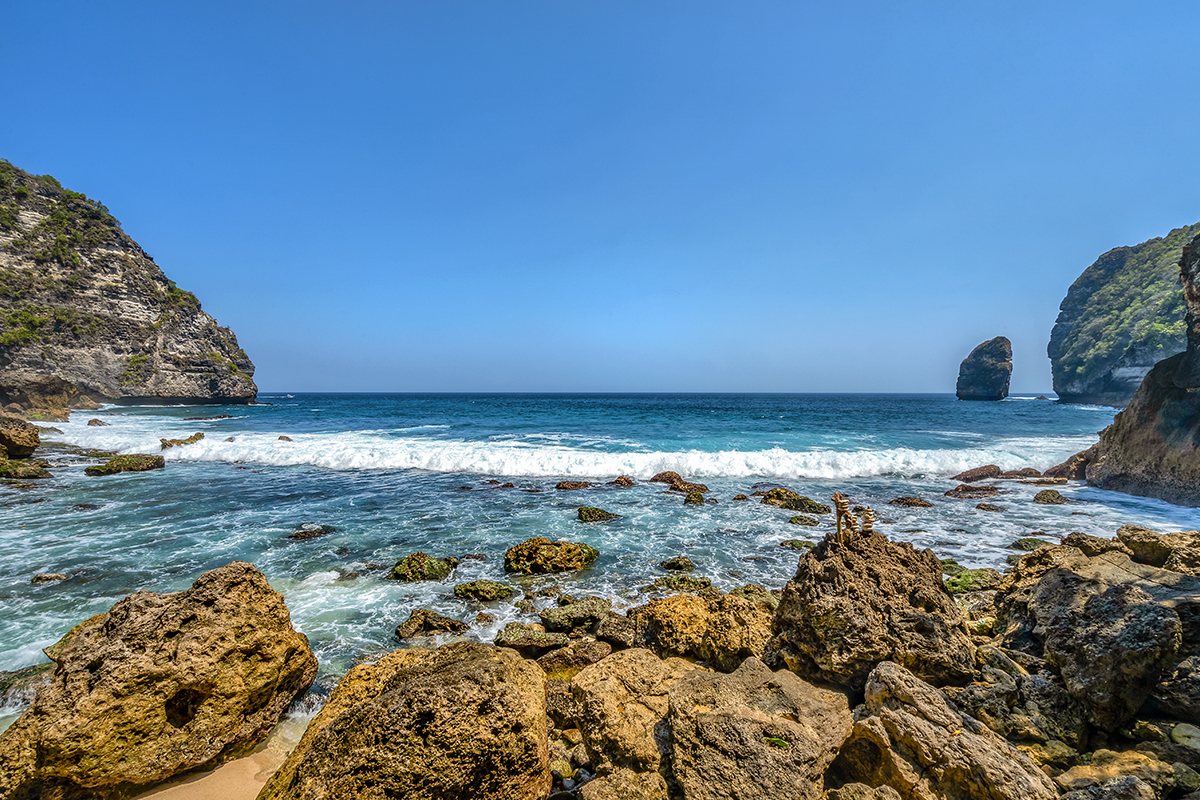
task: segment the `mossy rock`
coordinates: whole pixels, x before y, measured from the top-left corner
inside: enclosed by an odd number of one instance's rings
[[[484,601],[492,601],[506,599],[512,596],[514,592],[513,588],[506,584],[494,581],[481,579],[454,586],[454,593],[457,598]]]
[[[804,496],[798,498],[789,500],[780,505],[780,507],[789,510],[799,511],[809,514],[827,514],[832,512],[831,507],[825,504],[820,503]]]
[[[182,446],[195,443],[205,438],[202,432],[198,432],[184,439],[160,439],[161,449],[164,450],[177,446]]]
[[[552,542],[542,537],[534,537],[507,550],[504,557],[504,568],[507,573],[536,574],[546,574],[578,570],[592,563],[599,556],[599,551],[586,544],[561,541]]]
[[[458,564],[457,559],[451,557],[445,558],[435,558],[422,552],[416,552],[405,557],[397,562],[393,567],[389,577],[394,580],[410,582],[421,581],[440,581],[447,577]]]
[[[1052,546],[1051,542],[1032,537],[1024,537],[1014,541],[1008,545],[1008,548],[1031,552],[1042,547]]]
[[[976,509],[979,510],[989,512],[1002,512],[1006,509],[997,505],[986,503],[980,503],[976,505]]]
[[[591,507],[580,507],[578,510],[578,517],[579,521],[587,523],[596,522],[603,522],[619,518],[620,515],[606,511],[602,509]]]
[[[779,598],[769,590],[762,586],[757,584],[747,584],[731,590],[728,594],[746,599],[756,603],[764,604],[774,609],[778,606]]]
[[[402,640],[421,635],[432,635],[440,633],[450,633],[455,634],[464,633],[470,628],[467,624],[457,620],[440,615],[426,609],[416,609],[410,615],[407,621],[398,626],[395,630],[396,639]]]
[[[660,562],[660,566],[664,569],[671,571],[682,572],[694,572],[695,566],[691,559],[685,556],[677,556]]]
[[[965,569],[961,572],[946,579],[944,583],[948,591],[952,594],[963,594],[971,592],[994,589],[999,586],[1001,576],[997,570],[988,568],[980,569]]]
[[[133,454],[113,456],[106,464],[87,467],[84,473],[90,476],[102,476],[128,472],[146,471],[165,468],[165,459],[160,455]]]
[[[1056,490],[1050,489],[1045,489],[1037,493],[1034,498],[1033,502],[1037,504],[1048,505],[1059,505],[1069,503],[1068,499]]]
[[[819,521],[812,517],[802,515],[798,515],[790,518],[788,522],[791,524],[805,526],[815,526],[819,525]]]
[[[761,504],[778,506],[782,507],[788,501],[801,499],[799,493],[792,490],[781,487],[777,487],[769,490],[761,494],[762,499]]]
[[[941,559],[941,562],[944,575],[954,576],[966,571],[966,568],[962,567],[955,559]]]
[[[562,481],[556,484],[556,489],[562,491],[571,491],[589,488],[591,484],[585,481]]]
[[[795,550],[806,550],[815,547],[815,542],[809,540],[793,539],[789,539],[780,543],[780,546],[783,547]]]
[[[0,478],[17,479],[43,479],[52,477],[51,473],[39,464],[23,460],[12,459],[0,461]]]
[[[683,501],[685,505],[702,505],[706,502],[703,493],[696,491],[688,493]]]
[[[500,647],[507,647],[515,649],[523,656],[527,658],[535,658],[553,650],[567,646],[571,641],[565,633],[549,633],[519,622],[513,622],[507,624],[503,630],[495,637],[494,644]]]
[[[655,579],[653,586],[676,591],[693,592],[711,588],[711,579],[704,577],[698,577],[686,574],[677,574]]]
[[[567,633],[592,631],[608,616],[612,606],[611,600],[593,596],[540,612],[539,616],[547,631]]]
[[[934,504],[922,498],[913,496],[902,496],[889,501],[889,505],[894,505],[904,507],[925,508],[934,506]]]

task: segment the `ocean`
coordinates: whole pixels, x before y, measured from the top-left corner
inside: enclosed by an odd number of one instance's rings
[[[1019,397],[997,402],[959,402],[951,395],[498,395],[266,394],[261,406],[115,407],[75,414],[42,439],[126,453],[158,453],[161,439],[205,433],[201,442],[167,450],[165,470],[104,477],[85,477],[86,459],[47,448],[55,477],[26,488],[0,488],[4,511],[0,535],[0,669],[11,670],[46,660],[40,650],[88,617],[135,591],[185,590],[202,572],[236,559],[253,562],[285,596],[295,626],[309,637],[322,666],[316,692],[324,692],[354,663],[398,646],[392,630],[421,606],[473,624],[471,636],[488,641],[508,622],[526,618],[510,602],[482,605],[454,599],[453,585],[478,578],[501,580],[527,592],[558,585],[571,594],[611,596],[619,608],[643,603],[664,559],[685,554],[722,591],[750,582],[780,588],[794,572],[799,553],[779,544],[794,538],[815,540],[833,528],[832,514],[816,528],[788,524],[795,512],[731,498],[760,484],[783,485],[825,503],[835,491],[876,510],[878,530],[969,566],[1005,567],[1014,539],[1033,535],[1052,542],[1074,530],[1110,538],[1121,524],[1137,523],[1161,530],[1200,529],[1200,511],[1077,485],[1058,487],[1072,503],[1045,507],[1031,502],[1039,487],[1005,481],[1001,512],[976,511],[976,501],[947,498],[953,473],[984,464],[1045,469],[1092,444],[1115,410]],[[587,542],[601,551],[595,565],[575,575],[507,578],[502,564],[505,549],[532,536]],[[385,578],[392,563],[415,551],[463,559],[450,578],[438,583],[398,583]],[[665,469],[709,486],[718,503],[684,507],[682,496],[646,479]],[[579,506],[598,506],[621,516],[607,523],[580,524],[575,515]],[[287,538],[303,522],[333,526],[335,532],[306,541]],[[922,509],[887,505],[899,495],[920,495],[936,505]],[[599,482],[585,491],[558,491],[554,485],[564,478]],[[31,585],[30,577],[43,571],[69,574],[67,582]],[[638,482],[629,489],[603,485],[622,473]],[[495,621],[475,623],[480,610]],[[187,420],[226,414],[227,420]],[[109,424],[90,428],[91,417]]]

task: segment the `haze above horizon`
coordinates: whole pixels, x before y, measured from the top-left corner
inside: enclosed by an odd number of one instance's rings
[[[255,363],[261,392],[953,393],[959,363],[978,343],[1001,334],[1013,340],[1013,394],[1050,393],[1045,347],[1069,284],[1102,253],[1200,220],[1200,185],[1189,172],[1200,111],[1185,89],[1200,83],[1200,66],[1183,39],[1200,16],[1192,3],[1053,3],[553,3],[509,3],[30,3],[8,9],[6,120],[0,128],[0,157],[102,201],[166,272],[234,332]]]

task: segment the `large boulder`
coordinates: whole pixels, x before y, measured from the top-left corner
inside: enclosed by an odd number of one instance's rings
[[[635,648],[617,652],[583,669],[571,681],[571,691],[576,704],[579,726],[589,756],[601,776],[610,776],[623,769],[639,774],[660,773],[666,779],[669,774],[669,763],[665,763],[669,746],[666,723],[669,690],[684,676],[698,669],[696,665],[679,658],[660,659],[648,650]]]
[[[803,677],[834,683],[861,692],[871,671],[882,661],[894,661],[911,669],[918,676],[939,685],[963,683],[974,674],[974,648],[964,618],[942,583],[943,566],[932,550],[917,550],[909,543],[893,543],[881,534],[848,534],[843,543],[830,536],[800,558],[796,575],[786,584],[772,625],[775,635],[767,649],[768,663],[785,666]]]
[[[511,650],[462,641],[430,651],[417,648],[395,652],[372,664],[355,667],[345,676],[306,731],[300,743],[263,789],[258,800],[308,800],[341,798],[431,800],[464,800],[486,797],[502,800],[544,800],[551,787],[546,717],[546,677],[540,668]]]
[[[827,779],[836,784],[863,783],[871,786],[890,785],[906,800],[1051,800],[1059,795],[1054,785],[1030,758],[978,721],[955,710],[941,693],[896,663],[883,662],[872,672],[865,688],[865,706],[857,714],[852,733],[833,764]]]
[[[7,414],[0,414],[0,447],[7,451],[7,457],[17,459],[28,458],[32,456],[40,443],[39,432],[36,426],[16,416]]]
[[[669,691],[668,721],[671,744],[673,774],[685,800],[773,800],[777,798],[820,798],[824,772],[851,731],[852,720],[846,695],[815,687],[787,671],[772,672],[763,662],[751,656],[732,674],[691,673],[682,677]]]
[[[711,603],[704,635],[694,652],[710,666],[720,672],[733,672],[748,658],[761,658],[772,635],[773,609],[769,602],[730,593]]]
[[[202,575],[189,590],[170,594],[136,592],[74,630],[49,653],[58,664],[50,684],[40,690],[25,714],[0,736],[0,798],[115,798],[189,769],[213,764],[254,747],[267,736],[289,704],[310,686],[318,666],[305,637],[293,629],[282,595],[249,563],[234,562]]]
[[[504,570],[509,573],[544,574],[578,570],[588,565],[598,557],[599,552],[587,544],[562,541],[553,542],[541,537],[535,537],[509,548],[504,554]]]
[[[1006,337],[1000,336],[979,344],[961,363],[956,389],[956,396],[961,400],[1001,400],[1007,397],[1012,369],[1012,350],[1010,341]]]

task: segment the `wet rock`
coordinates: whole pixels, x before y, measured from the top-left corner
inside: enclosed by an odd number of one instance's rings
[[[679,481],[670,485],[670,491],[678,492],[686,494],[697,493],[703,494],[710,491],[708,487],[703,484],[685,481]]]
[[[1067,498],[1057,491],[1052,489],[1047,489],[1038,492],[1035,496],[1033,502],[1042,505],[1059,505],[1068,503]]]
[[[452,557],[440,558],[435,558],[419,551],[406,556],[397,561],[390,572],[389,577],[394,580],[409,582],[424,581],[439,581],[445,579],[458,564],[457,559]]]
[[[650,482],[656,482],[670,484],[682,482],[682,478],[678,473],[671,471],[665,471],[657,474],[650,478]]]
[[[635,483],[628,475],[621,475],[606,484],[625,488],[631,487],[635,485]]]
[[[661,562],[660,566],[664,569],[672,571],[676,571],[691,572],[695,570],[695,566],[691,559],[685,556],[676,556]]]
[[[547,631],[569,633],[589,633],[595,630],[611,611],[612,601],[606,598],[596,597],[588,597],[565,605],[540,612],[539,616]]]
[[[43,663],[12,671],[0,671],[0,707],[12,707],[19,704],[24,705],[32,702],[38,690],[50,683],[55,667],[54,663]]]
[[[1019,479],[1042,478],[1044,473],[1036,469],[1027,467],[1015,470],[1004,471],[999,477],[1006,479]]]
[[[1043,477],[1050,478],[1065,478],[1069,480],[1085,480],[1087,466],[1099,456],[1099,443],[1074,455],[1064,462],[1048,469],[1043,472]]]
[[[336,531],[336,527],[313,523],[302,523],[286,538],[297,540],[306,540],[323,536],[330,534]]]
[[[503,630],[496,636],[494,642],[497,646],[514,649],[526,658],[537,658],[551,651],[569,645],[571,640],[563,633],[549,633],[541,629],[541,625],[535,626],[517,622],[507,623]]]
[[[1006,509],[997,505],[986,503],[980,503],[976,505],[976,509],[988,512],[1002,512]]]
[[[994,569],[987,568],[979,569],[962,569],[944,581],[945,588],[953,595],[963,594],[994,589],[1000,585],[1001,579],[1000,573]]]
[[[705,503],[705,499],[702,493],[698,491],[694,491],[688,493],[683,501],[685,505],[702,505]]]
[[[711,579],[684,574],[676,574],[655,579],[653,586],[679,592],[700,592],[711,589]]]
[[[46,469],[47,463],[43,459],[27,460],[8,459],[10,460],[0,460],[0,477],[15,480],[48,479],[52,477],[51,473]]]
[[[92,427],[100,427],[109,426],[110,424],[103,421],[97,418],[94,418],[87,421],[87,426]]]
[[[69,576],[59,573],[38,573],[40,574],[35,574],[31,580],[31,584],[36,584],[58,582],[68,580]]]
[[[780,546],[783,547],[795,550],[805,550],[813,548],[816,543],[810,540],[789,539],[780,543]]]
[[[578,710],[578,723],[589,757],[600,773],[611,773],[623,768],[637,774],[658,774],[666,759],[669,745],[666,739],[666,717],[669,691],[679,679],[699,667],[679,658],[661,659],[645,649],[630,649],[617,652],[582,670],[571,680],[571,691]]]
[[[186,438],[182,439],[160,439],[161,449],[166,450],[178,446],[182,446],[195,443],[205,438],[203,433],[198,432]]]
[[[128,472],[145,471],[165,468],[165,459],[160,455],[130,454],[113,456],[105,464],[86,467],[84,471],[88,476],[102,476]]]
[[[536,660],[549,677],[569,681],[584,668],[601,660],[611,654],[613,648],[609,643],[590,639],[574,642],[565,647],[552,651]]]
[[[831,513],[832,509],[827,505],[820,503],[786,488],[779,487],[767,491],[762,497],[761,503],[767,505],[773,505],[784,509],[805,512],[811,514],[824,514]]]
[[[733,797],[745,800],[820,797],[824,772],[851,731],[852,719],[845,694],[816,688],[787,671],[773,672],[758,659],[751,656],[733,674],[723,675],[695,672],[682,676],[669,691],[667,720],[670,732],[673,774],[687,800],[722,800]]]
[[[1007,397],[1012,368],[1012,355],[1011,342],[1005,337],[999,336],[977,345],[961,364],[956,389],[956,396],[961,400],[978,400],[991,401],[1002,400]]]
[[[1157,796],[1152,787],[1136,777],[1130,776],[1121,778],[1115,778],[1099,785],[1094,785],[1068,792],[1062,796],[1062,800],[1157,800]],[[1190,796],[1184,800],[1192,800]]]
[[[957,481],[961,483],[973,483],[982,480],[997,478],[1002,477],[1002,470],[996,465],[988,465],[967,470],[952,477],[951,480]]]
[[[510,651],[479,643],[459,642],[430,651],[417,648],[393,652],[376,663],[355,667],[344,677],[306,731],[300,743],[259,794],[259,800],[298,800],[323,797],[367,798],[402,797],[411,800],[466,800],[485,796],[513,800],[544,800],[551,788],[546,717],[546,677],[540,668]]]
[[[812,517],[799,515],[790,518],[788,522],[792,524],[804,526],[817,526],[820,524],[818,520]]]
[[[896,661],[936,684],[959,683],[970,679],[974,671],[974,649],[964,618],[942,584],[942,564],[931,550],[915,550],[910,543],[893,543],[879,533],[866,536],[852,534],[841,544],[830,536],[800,558],[796,575],[785,585],[774,622],[775,637],[764,660],[785,665],[802,677],[826,681],[861,692],[869,673],[882,661]]]
[[[836,785],[854,782],[892,786],[905,798],[961,798],[965,800],[1050,800],[1058,795],[1057,789],[1030,758],[974,718],[955,711],[942,694],[895,663],[883,662],[872,672],[865,686],[865,705],[857,714],[852,733],[834,762],[827,778]]]
[[[1171,765],[1160,761],[1146,753],[1135,751],[1117,752],[1100,748],[1094,753],[1090,764],[1075,766],[1055,778],[1055,782],[1065,790],[1070,791],[1102,786],[1115,779],[1134,777],[1145,783],[1159,796],[1163,796],[1176,786],[1175,771]]]
[[[889,501],[889,505],[894,505],[904,507],[913,507],[920,508],[933,507],[934,504],[922,498],[913,496],[902,496]]]
[[[945,496],[960,499],[978,499],[995,496],[1002,494],[1000,490],[992,486],[975,486],[967,484],[960,484],[960,485],[944,493]]]
[[[279,441],[289,442],[293,442],[293,439],[288,436],[284,435],[280,435],[278,438]]]
[[[587,523],[594,522],[603,522],[619,518],[620,515],[597,508],[591,507],[580,507],[577,512],[579,521]]]
[[[759,598],[731,593],[711,604],[702,639],[693,651],[713,668],[722,672],[731,672],[738,669],[747,658],[761,658],[771,637],[772,604]]]
[[[507,549],[504,558],[504,569],[508,573],[541,574],[562,572],[580,569],[588,565],[598,557],[600,552],[586,544],[561,541],[553,542],[541,537],[536,537]]]
[[[744,494],[739,494],[730,499],[733,501],[748,501],[749,497]]]
[[[1008,545],[1009,548],[1029,552],[1036,550],[1042,547],[1053,546],[1053,543],[1032,537],[1024,537],[1016,540]]]
[[[555,489],[562,491],[571,491],[589,488],[591,484],[585,481],[562,481],[556,484]]]
[[[23,459],[31,457],[40,444],[39,432],[36,426],[19,417],[7,414],[0,414],[0,445],[8,452],[8,457],[14,459]]]
[[[512,587],[499,582],[481,579],[456,585],[454,589],[455,596],[461,599],[475,600],[485,602],[507,599],[513,595],[514,591]]]
[[[731,590],[728,594],[732,596],[741,597],[761,605],[767,610],[773,613],[779,602],[778,591],[773,592],[758,584],[747,584]]]
[[[431,635],[439,633],[465,633],[470,627],[465,623],[438,614],[426,609],[418,609],[411,612],[407,621],[396,628],[395,633],[396,638],[402,640],[421,635]]]
[[[0,736],[0,797],[116,797],[195,767],[215,764],[228,755],[244,752],[265,738],[290,703],[310,686],[318,666],[304,636],[293,629],[283,598],[251,564],[235,562],[203,574],[189,590],[170,594],[136,592],[72,631],[53,651],[57,666],[50,684],[41,689],[25,714]]]

